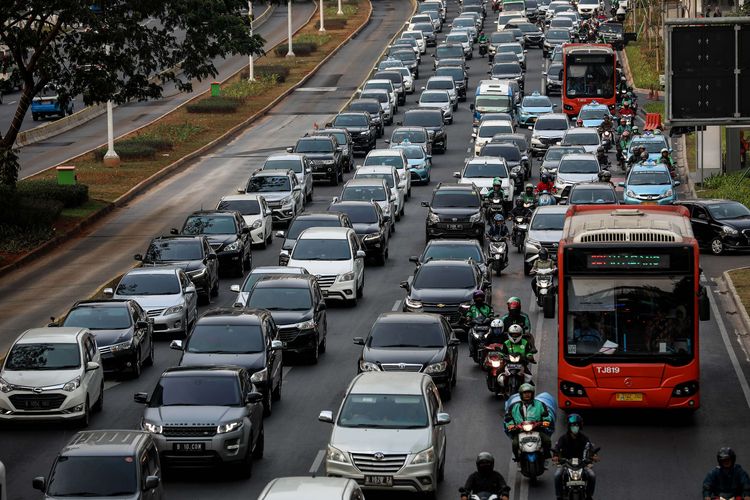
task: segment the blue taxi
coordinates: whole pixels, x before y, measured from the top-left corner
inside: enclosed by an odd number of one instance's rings
[[[426,153],[420,145],[411,143],[407,140],[398,144],[391,145],[391,149],[399,149],[403,150],[410,168],[411,178],[412,182],[426,184],[430,184],[431,164],[431,160],[432,156]]]
[[[518,125],[524,127],[532,127],[539,116],[554,112],[555,104],[553,104],[549,97],[542,95],[538,92],[533,92],[532,94],[524,97],[518,111]]]
[[[669,152],[671,157],[672,150],[669,145],[665,136],[661,134],[656,134],[649,132],[647,132],[642,135],[636,136],[631,140],[627,154],[628,159],[636,147],[645,146],[647,152],[649,156],[648,160],[659,161],[662,149],[667,149]]]
[[[672,178],[666,165],[651,160],[636,164],[630,170],[625,182],[620,182],[619,186],[624,187],[623,203],[628,204],[649,204],[668,205],[677,200],[677,188],[681,183]]]
[[[598,128],[602,123],[605,117],[608,116],[612,117],[608,106],[598,103],[595,99],[589,103],[581,107],[581,109],[576,120],[576,125],[580,127],[589,127]]]

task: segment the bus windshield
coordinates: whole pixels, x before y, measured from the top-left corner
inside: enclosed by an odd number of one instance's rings
[[[597,97],[610,97],[614,95],[614,64],[612,60],[612,56],[600,55],[589,57],[569,55],[567,59],[566,80],[566,95],[570,98]]]
[[[612,276],[590,277],[573,276],[567,279],[566,295],[565,356],[570,359],[595,358],[609,360],[633,361],[663,357],[676,362],[689,361],[693,355],[693,321],[694,285],[692,276],[650,276],[647,281],[640,277]]]
[[[506,111],[511,110],[512,106],[511,99],[509,96],[505,95],[491,96],[488,95],[484,96],[477,96],[475,103],[476,108],[482,111]]]

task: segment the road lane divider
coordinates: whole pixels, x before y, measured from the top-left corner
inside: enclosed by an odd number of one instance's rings
[[[315,475],[318,471],[321,465],[326,453],[326,449],[322,449],[318,451],[318,452],[309,470],[309,473]]]
[[[706,288],[708,298],[710,303],[713,316],[715,318],[720,331],[721,337],[736,375],[745,399],[746,404],[750,409],[750,387],[741,367],[737,356],[732,345],[725,325],[722,317],[719,312],[713,292],[710,288]]]

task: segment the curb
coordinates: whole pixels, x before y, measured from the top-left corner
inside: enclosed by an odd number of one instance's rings
[[[750,316],[747,311],[742,302],[731,278],[729,272],[742,269],[750,269],[747,267],[743,267],[725,271],[722,273],[722,277],[727,286],[729,296],[736,307],[737,315],[743,326],[746,334],[750,334]]]
[[[106,103],[101,103],[88,106],[70,115],[51,122],[45,123],[19,133],[14,144],[15,149],[34,144],[50,138],[73,129],[106,113]],[[275,10],[276,4],[267,7],[264,11],[254,22],[254,29],[263,25]],[[149,78],[149,82],[153,82],[160,81],[161,75],[167,72],[179,71],[181,68],[181,63],[167,69]],[[113,109],[119,106],[113,104]],[[70,160],[68,160],[62,163],[66,163]]]
[[[116,208],[120,207],[142,194],[170,174],[184,167],[195,158],[204,154],[215,147],[227,142],[235,137],[251,124],[264,116],[274,107],[314,76],[317,71],[347,43],[364,29],[370,22],[373,10],[371,1],[368,0],[369,10],[365,22],[337,46],[306,75],[298,82],[256,113],[201,148],[175,161],[142,181],[107,206],[87,217],[72,229],[63,235],[58,236],[27,253],[12,263],[0,268],[0,275],[19,268],[23,265],[44,255],[57,246],[79,235],[86,229]],[[309,24],[317,13],[316,9],[305,23],[294,32],[293,36]],[[201,96],[199,95],[175,108],[175,110]],[[151,122],[129,133],[137,131],[153,122]],[[280,43],[276,46],[286,43],[286,39]]]

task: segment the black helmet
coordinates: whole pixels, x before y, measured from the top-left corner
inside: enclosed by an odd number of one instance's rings
[[[546,183],[549,182],[549,175],[546,173],[542,173],[540,177],[541,181],[542,182]]]
[[[575,414],[570,414],[567,419],[568,426],[575,425],[577,425],[582,428],[583,426],[583,418],[578,414],[573,413]]]
[[[728,447],[723,447],[718,450],[717,455],[717,461],[721,466],[721,462],[728,459],[731,461],[732,467],[736,461],[736,455],[732,448]]]
[[[598,154],[599,153],[603,153],[605,152],[605,148],[603,146],[599,146],[597,149]]]
[[[494,464],[495,460],[493,455],[491,453],[483,451],[478,454],[476,461],[477,470],[481,470],[483,465],[490,470],[494,469]]]
[[[540,260],[546,260],[549,258],[549,254],[547,249],[543,247],[539,250],[538,255]]]
[[[611,174],[608,170],[604,170],[601,174],[601,180],[607,182],[611,180]]]
[[[520,208],[521,207],[523,206],[523,199],[520,197],[516,197],[515,200],[515,206]]]

